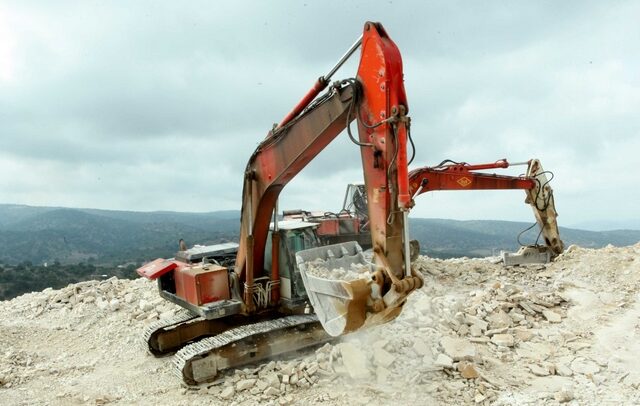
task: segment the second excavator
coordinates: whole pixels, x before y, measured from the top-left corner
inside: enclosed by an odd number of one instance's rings
[[[146,329],[144,338],[149,351],[155,355],[174,354],[175,371],[188,385],[214,380],[219,371],[319,344],[363,327],[385,323],[398,317],[409,294],[423,285],[423,278],[411,265],[408,214],[413,205],[413,196],[420,193],[414,185],[424,189],[429,183],[409,174],[408,146],[413,146],[410,130],[409,108],[404,88],[402,60],[399,51],[380,23],[366,22],[362,35],[327,75],[320,77],[311,89],[285,118],[269,132],[250,157],[244,175],[239,242],[205,247],[181,248],[174,258],[154,260],[137,270],[141,275],[157,282],[160,296],[185,308],[184,312],[171,319],[161,320]],[[317,230],[322,223],[300,219],[278,220],[278,197],[289,181],[295,176],[345,129],[360,153],[365,184],[359,190],[366,203],[366,227],[373,253],[372,259],[366,258],[360,245],[355,240],[332,244]],[[344,62],[360,48],[360,59],[356,78],[331,82],[331,78]],[[352,135],[350,125],[356,119],[359,136]],[[555,238],[553,232],[546,232],[545,237]]]

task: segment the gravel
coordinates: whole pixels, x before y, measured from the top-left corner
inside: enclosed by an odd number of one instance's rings
[[[472,405],[555,404],[595,405],[640,403],[640,371],[637,367],[637,355],[640,351],[640,243],[626,248],[608,247],[596,250],[572,246],[552,264],[503,268],[494,258],[438,260],[421,256],[414,265],[425,276],[425,286],[411,295],[402,313],[394,322],[361,331],[292,358],[280,359],[224,373],[217,382],[186,388],[171,372],[171,358],[154,358],[143,351],[138,343],[144,326],[158,319],[170,317],[181,309],[159,298],[155,284],[143,279],[82,282],[59,290],[46,289],[0,303],[0,404],[22,405],[115,404],[232,404],[236,405],[343,404],[468,404]]]

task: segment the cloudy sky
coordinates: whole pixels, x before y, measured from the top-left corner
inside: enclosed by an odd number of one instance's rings
[[[188,2],[114,1],[40,2],[0,0],[0,203],[135,210],[211,211],[240,208],[243,169],[250,154],[274,122],[278,122],[321,74],[325,73],[360,34],[365,20],[381,21],[402,52],[413,133],[418,149],[414,166],[435,164],[446,158],[475,163],[507,158],[514,162],[536,157],[556,175],[553,184],[562,226],[605,220],[623,221],[640,218],[640,190],[637,179],[640,143],[640,2],[506,2],[356,1]],[[341,205],[345,184],[362,179],[358,151],[343,133],[284,190],[280,207],[337,210]],[[419,196],[413,216],[464,219],[534,220],[520,190],[496,192],[443,192]],[[353,77],[356,67],[356,58],[334,77]],[[506,173],[519,174],[522,167]]]

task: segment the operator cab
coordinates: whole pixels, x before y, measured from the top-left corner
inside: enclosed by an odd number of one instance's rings
[[[280,281],[280,300],[283,307],[292,308],[297,307],[306,302],[307,294],[296,261],[296,253],[303,250],[319,247],[321,243],[317,233],[318,223],[296,220],[279,221],[277,231],[279,238],[278,266]],[[270,277],[272,273],[273,235],[275,228],[274,223],[271,223],[266,243],[264,268],[266,276]]]

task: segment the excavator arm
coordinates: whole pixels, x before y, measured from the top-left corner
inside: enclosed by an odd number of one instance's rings
[[[236,263],[236,272],[244,284],[244,301],[250,313],[253,309],[252,289],[255,275],[262,275],[264,260],[266,239],[268,235],[269,226],[279,194],[288,182],[297,174],[345,128],[348,110],[354,96],[354,85],[332,87],[327,97],[297,119],[275,130],[260,144],[251,157],[247,165],[244,176],[240,242]]]
[[[439,190],[481,190],[524,189],[527,196],[525,202],[531,206],[535,217],[546,245],[551,252],[553,258],[563,252],[564,246],[559,234],[553,193],[548,180],[539,160],[533,159],[525,163],[528,167],[525,176],[508,176],[478,172],[478,170],[493,169],[505,169],[516,164],[509,164],[505,158],[492,163],[475,165],[446,161],[434,167],[424,167],[412,170],[409,174],[411,196],[415,197],[423,193]]]
[[[535,182],[532,178],[507,176],[477,172],[477,170],[507,168],[511,166],[505,158],[494,163],[474,165],[452,162],[447,165],[446,161],[435,167],[424,167],[412,170],[409,175],[410,179],[410,188],[412,197],[431,191],[440,190],[475,190],[508,189],[531,189],[535,186]]]
[[[265,244],[278,197],[283,188],[354,119],[358,119],[359,139],[351,138],[360,147],[366,188],[369,202],[369,214],[376,263],[378,267],[375,290],[380,296],[376,309],[394,308],[397,314],[407,294],[421,283],[421,279],[411,273],[408,252],[409,248],[407,216],[411,200],[409,188],[406,146],[409,119],[406,115],[408,110],[403,82],[402,62],[399,51],[380,24],[366,22],[362,38],[341,58],[340,65],[361,44],[362,50],[357,79],[341,82],[330,87],[328,93],[314,100],[317,95],[325,88],[336,67],[326,76],[319,79],[299,103],[256,149],[246,167],[244,178],[240,241],[235,270],[243,287],[243,299],[247,314],[255,311],[252,294],[254,279],[264,273]],[[271,273],[272,280],[277,281],[277,270]],[[383,304],[381,297],[392,290]],[[358,312],[364,314],[365,310],[363,305]]]

